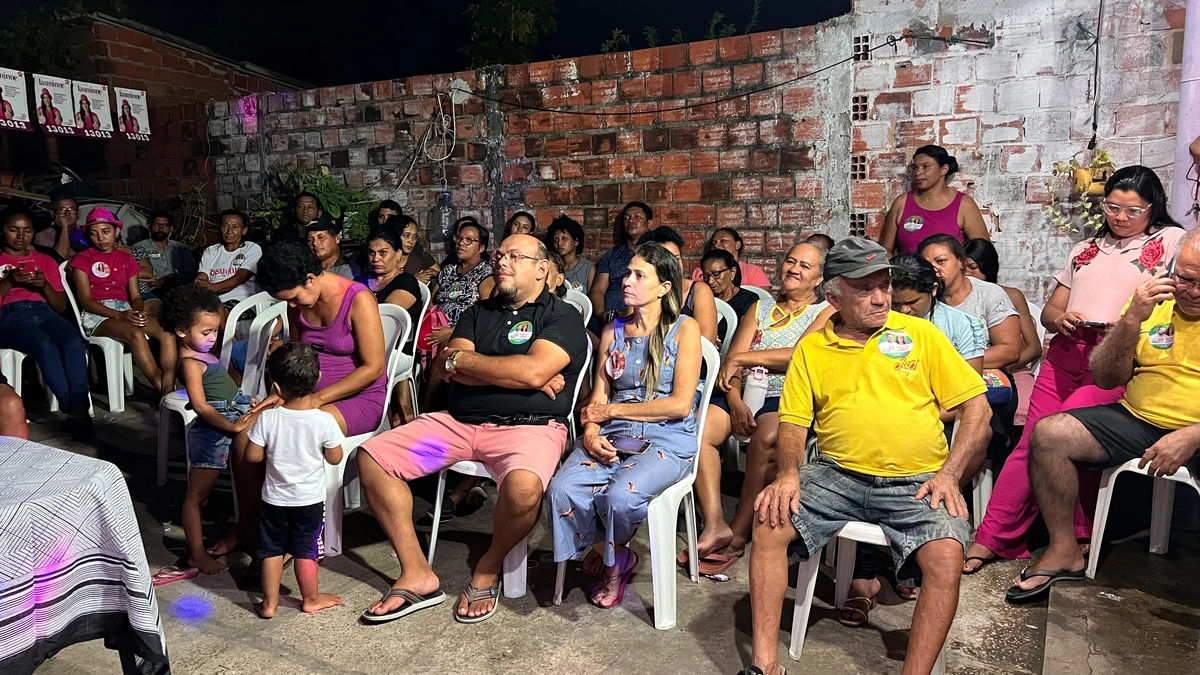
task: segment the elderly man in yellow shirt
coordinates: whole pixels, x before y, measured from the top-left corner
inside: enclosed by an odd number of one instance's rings
[[[783,601],[788,585],[788,547],[799,538],[804,558],[814,555],[850,521],[877,523],[888,536],[900,583],[923,587],[916,604],[904,674],[931,672],[956,612],[963,555],[970,538],[968,512],[959,487],[976,473],[985,458],[991,414],[982,377],[963,360],[946,337],[929,321],[891,311],[891,266],[884,248],[867,239],[849,238],[832,247],[825,260],[826,298],[838,311],[823,328],[799,341],[787,373],[779,411],[778,478],[758,495],[751,558],[751,596],[753,623],[753,663],[742,675],[776,675],[783,672],[778,662],[778,632]],[[938,408],[962,413],[953,448],[948,446]],[[805,440],[811,424],[822,456],[804,465]],[[912,559],[922,574],[918,582]]]
[[[1005,595],[1010,602],[1026,602],[1043,598],[1057,581],[1085,579],[1086,562],[1073,530],[1072,511],[1079,488],[1076,466],[1103,470],[1136,459],[1155,476],[1172,475],[1187,462],[1196,470],[1195,458],[1200,442],[1200,334],[1200,231],[1192,231],[1179,242],[1176,261],[1136,290],[1123,313],[1091,355],[1090,366],[1096,386],[1107,389],[1128,385],[1122,400],[1114,404],[1066,411],[1040,420],[1031,439],[1029,467],[1033,491],[1050,535],[1050,545],[1038,560],[1025,569]],[[1090,554],[1099,554],[1095,544]]]

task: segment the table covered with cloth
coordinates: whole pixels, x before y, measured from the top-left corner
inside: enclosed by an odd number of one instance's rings
[[[39,665],[65,647],[78,642],[103,638],[107,647],[119,650],[124,674],[169,675],[170,671],[162,623],[132,502],[121,472],[110,463],[12,437],[0,437],[0,673],[15,675],[33,672]]]

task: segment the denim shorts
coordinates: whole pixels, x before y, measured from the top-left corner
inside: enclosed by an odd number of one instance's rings
[[[104,316],[91,313],[83,310],[80,315],[80,324],[86,336],[91,337],[100,324],[109,318]],[[121,300],[101,300],[100,304],[120,312],[128,311],[132,309],[131,305],[127,301]]]
[[[225,470],[228,465],[228,458],[233,435],[216,428],[198,417],[187,432],[188,455],[191,467],[198,468]],[[234,402],[222,401],[212,401],[208,402],[227,420],[234,423],[250,410],[251,398],[239,393]]]
[[[943,503],[935,510],[930,508],[929,496],[917,501],[915,496],[921,485],[935,475],[930,473],[907,477],[890,478],[870,476],[845,470],[823,455],[801,467],[800,474],[801,509],[791,519],[809,553],[815,556],[847,523],[858,521],[880,525],[889,541],[899,584],[919,586],[919,574],[915,565],[904,566],[911,555],[924,544],[939,539],[955,539],[966,549],[970,541],[970,526],[968,520],[951,516]]]

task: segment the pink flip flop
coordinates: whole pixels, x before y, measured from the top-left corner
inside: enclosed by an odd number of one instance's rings
[[[610,605],[602,605],[593,601],[594,605],[602,609],[612,609],[620,605],[629,580],[640,561],[637,555],[632,550],[627,549],[629,555],[633,557],[633,563],[625,570],[621,574],[619,578],[619,584],[617,596],[614,602]]]
[[[182,567],[171,565],[162,568],[152,576],[152,582],[154,586],[160,586],[178,581],[196,578],[200,573],[198,568]]]

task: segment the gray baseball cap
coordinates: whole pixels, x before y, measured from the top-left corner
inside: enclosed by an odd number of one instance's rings
[[[838,242],[827,254],[822,274],[827,280],[840,276],[850,278],[861,278],[876,272],[900,268],[890,263],[886,250],[879,244],[869,239],[858,237],[849,237]]]

